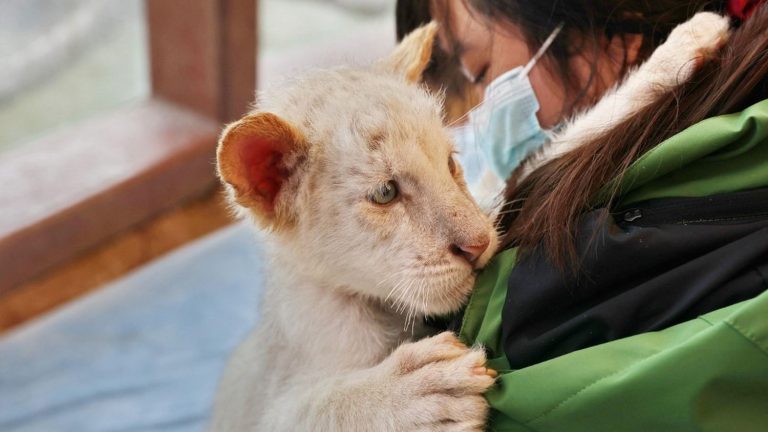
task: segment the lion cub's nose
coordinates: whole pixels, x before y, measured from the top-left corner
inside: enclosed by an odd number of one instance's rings
[[[480,241],[471,244],[453,243],[450,248],[452,254],[462,257],[467,260],[470,264],[474,264],[481,255],[485,252],[491,241],[487,238],[485,238]]]

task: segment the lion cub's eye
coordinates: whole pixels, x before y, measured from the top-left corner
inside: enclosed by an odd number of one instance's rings
[[[449,155],[448,164],[449,170],[452,175],[455,175],[457,170],[457,169],[455,161],[453,157],[453,155],[451,155],[450,157]]]
[[[377,204],[384,205],[389,203],[395,199],[398,195],[398,191],[396,183],[393,181],[388,181],[376,189],[373,193],[369,195],[368,199],[373,202]]]

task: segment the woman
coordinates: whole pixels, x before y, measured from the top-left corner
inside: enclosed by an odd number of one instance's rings
[[[677,24],[684,22],[698,10],[710,4],[711,0],[645,2],[641,1],[618,2],[614,0],[567,2],[549,1],[525,2],[504,0],[498,1],[471,1],[424,0],[398,3],[398,37],[434,17],[441,25],[438,48],[431,68],[425,73],[426,81],[436,88],[446,88],[448,119],[458,119],[462,100],[472,103],[488,91],[485,102],[469,115],[474,131],[474,147],[459,144],[471,189],[484,205],[503,188],[503,181],[524,158],[543,145],[564,119],[592,105],[634,65],[644,60]],[[475,153],[479,151],[489,171],[478,174]],[[524,80],[516,80],[515,69],[529,69]],[[515,97],[495,97],[504,86],[507,94],[514,93]],[[504,121],[497,114],[506,110]]]
[[[767,430],[768,418],[768,296],[768,134],[768,6],[736,1],[725,4],[731,14],[743,20],[717,59],[701,67],[691,79],[609,131],[540,168],[518,183],[513,174],[505,192],[506,204],[500,220],[505,247],[481,275],[458,329],[463,340],[487,346],[490,366],[500,370],[499,386],[487,395],[493,411],[489,426],[495,430]],[[540,125],[547,128],[575,110],[590,104],[633,63],[642,60],[663,37],[654,33],[664,22],[667,30],[706,4],[684,4],[675,20],[641,8],[667,2],[626,1],[579,9],[582,2],[524,2],[500,1],[471,1],[466,10],[493,23],[487,31],[514,24],[529,48],[512,68],[524,63],[553,25],[563,21],[565,38],[553,43],[540,65],[541,83],[547,79],[562,98],[549,98],[537,86],[533,68],[530,82],[541,103]],[[462,59],[470,77],[491,73],[478,86],[504,72],[491,53],[486,60]],[[526,7],[536,5],[541,22],[526,14]],[[665,11],[673,15],[682,2],[670,2]],[[448,26],[442,42],[459,33]],[[584,57],[577,47],[597,47]],[[434,1],[430,16],[441,17]],[[609,17],[622,17],[622,24],[611,22]]]
[[[527,63],[560,23],[564,26],[536,67],[532,69],[529,77],[541,107],[538,115],[542,128],[549,129],[580,108],[591,105],[633,65],[646,59],[675,26],[687,20],[697,11],[708,7],[717,10],[710,0],[679,1],[671,0],[650,2],[605,0],[583,1],[542,1],[532,2],[501,0],[417,0],[397,2],[398,38],[434,18],[441,24],[437,62],[427,73],[427,79],[444,85],[454,65],[459,69],[473,88],[481,93],[489,83],[505,72]],[[459,86],[457,80],[451,82],[455,88]]]

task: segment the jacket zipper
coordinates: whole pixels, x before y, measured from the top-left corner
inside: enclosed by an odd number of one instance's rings
[[[705,197],[690,197],[655,199],[639,203],[612,213],[617,222],[630,223],[639,225],[724,223],[745,222],[752,220],[760,220],[768,217],[768,188],[730,193],[714,195]]]

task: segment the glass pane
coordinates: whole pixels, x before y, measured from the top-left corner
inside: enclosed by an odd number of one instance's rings
[[[299,70],[311,67],[323,67],[332,65],[369,62],[386,54],[395,44],[394,0],[259,0],[259,25],[260,36],[259,59],[259,87],[263,87],[284,76],[294,74]]]
[[[16,146],[54,129],[147,96],[149,92],[148,65],[143,0],[0,0],[0,105],[0,151]]]

